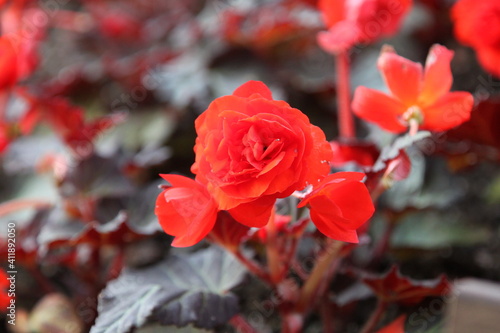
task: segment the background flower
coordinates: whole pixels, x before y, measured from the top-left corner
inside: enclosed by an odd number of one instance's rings
[[[424,71],[421,64],[413,62],[396,54],[392,47],[385,47],[378,60],[378,67],[390,91],[390,95],[364,87],[358,87],[355,92],[352,104],[353,111],[362,119],[376,124],[388,131],[398,133],[405,131],[411,119],[419,123],[419,128],[432,131],[444,131],[454,127],[468,120],[473,106],[473,96],[468,92],[449,92],[453,81],[450,64],[454,52],[436,43],[431,49],[427,58]]]
[[[472,47],[476,51],[479,62],[487,71],[500,78],[500,66],[498,65],[500,61],[500,2],[495,0],[485,0],[481,1],[469,0],[459,0],[453,7],[451,13],[452,20],[454,21],[454,32],[457,39],[464,44]]]

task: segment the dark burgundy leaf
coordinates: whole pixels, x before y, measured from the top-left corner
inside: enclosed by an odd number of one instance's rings
[[[153,321],[166,325],[173,325],[181,327],[191,324],[197,327],[211,329],[226,322],[238,312],[238,298],[228,290],[242,282],[245,275],[245,269],[231,256],[217,247],[213,247],[191,254],[173,254],[165,260],[155,265],[142,269],[125,269],[117,279],[109,283],[100,296],[98,310],[99,314],[91,333],[112,332],[128,332]]]
[[[432,296],[444,296],[450,291],[450,285],[447,279],[444,275],[432,280],[413,280],[401,274],[397,266],[393,266],[388,272],[382,275],[367,275],[362,278],[363,283],[367,284],[382,301],[387,302],[396,302],[408,305],[416,304],[422,301],[425,297]]]

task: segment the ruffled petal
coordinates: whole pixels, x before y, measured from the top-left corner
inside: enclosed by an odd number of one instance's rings
[[[385,94],[375,90],[364,87],[358,87],[355,92],[352,104],[352,109],[357,116],[369,122],[374,123],[388,131],[396,133],[400,133],[405,131],[406,127],[403,123],[399,121],[399,117],[406,111],[406,107],[399,101]]]
[[[234,91],[232,95],[245,98],[250,97],[257,94],[266,99],[272,100],[272,94],[268,87],[261,81],[256,81],[252,80],[243,84]]]
[[[394,50],[389,47],[385,47],[378,59],[377,65],[386,83],[392,94],[408,107],[416,103],[421,89],[423,73],[422,65],[409,60],[396,54]]]
[[[419,105],[424,107],[432,104],[439,98],[448,93],[452,85],[453,77],[451,72],[450,63],[454,55],[454,52],[441,45],[435,44],[430,50],[426,61],[425,68],[424,81],[421,93],[419,97]]]
[[[235,220],[240,223],[247,226],[252,227],[261,228],[267,224],[271,216],[274,205],[276,200],[273,198],[267,197],[264,197],[248,203],[241,204],[234,208],[229,210],[228,211]]]
[[[436,103],[429,107],[422,109],[424,117],[421,128],[425,130],[436,131],[445,131],[461,124],[468,120],[474,104],[473,96],[467,92],[451,92],[440,98]]]

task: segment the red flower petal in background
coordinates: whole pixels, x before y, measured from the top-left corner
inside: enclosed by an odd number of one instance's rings
[[[172,185],[159,194],[157,198],[155,212],[164,231],[168,234],[175,236],[172,246],[181,247],[191,246],[197,243],[205,237],[213,229],[217,216],[217,205],[203,185],[193,180],[186,177],[175,175],[160,175]]]
[[[330,144],[332,148],[333,153],[333,157],[330,163],[334,167],[339,168],[345,165],[346,163],[353,162],[357,164],[361,167],[369,167],[373,166],[378,157],[380,153],[376,146],[374,144],[367,142],[355,142],[353,143],[349,142],[331,141]]]
[[[460,0],[456,2],[451,11],[451,17],[454,22],[454,32],[458,41],[473,48],[476,52],[480,63],[487,71],[500,78],[500,66],[498,65],[500,61],[500,2],[496,0],[484,0],[480,1],[470,0]]]
[[[429,52],[424,71],[420,65],[410,61],[396,54],[392,48],[384,47],[378,61],[378,67],[392,95],[388,95],[365,87],[358,87],[355,92],[352,104],[353,111],[361,118],[367,121],[375,123],[386,130],[395,133],[402,133],[412,120],[417,122],[421,129],[433,131],[443,131],[448,130],[468,120],[473,106],[473,96],[467,92],[449,92],[453,80],[450,68],[450,62],[454,53],[441,45],[434,45]]]
[[[309,205],[310,211],[310,218],[320,232],[331,238],[342,241],[356,243],[358,242],[356,230],[364,224],[373,214],[375,209],[369,193],[362,180],[366,176],[362,173],[354,172],[339,172],[328,176],[315,187],[312,192],[308,195],[299,203],[298,208]]]
[[[365,284],[369,286],[382,301],[389,303],[396,302],[408,305],[412,305],[420,303],[425,297],[432,296],[444,296],[450,291],[450,285],[446,277],[442,275],[436,279],[432,280],[425,280],[419,281],[411,279],[401,275],[397,266],[393,266],[388,272],[382,275],[367,275],[362,280]]]
[[[17,55],[13,46],[9,39],[6,37],[0,37],[0,90],[8,89],[12,87],[16,83],[18,78]]]
[[[394,34],[398,29],[403,18],[410,9],[412,4],[412,0],[362,0],[358,1],[352,0],[319,0],[318,6],[328,30],[318,33],[318,42],[322,48],[328,52],[335,53],[347,50],[358,43],[371,43],[382,37]]]

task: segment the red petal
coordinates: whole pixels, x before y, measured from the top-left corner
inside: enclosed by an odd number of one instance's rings
[[[403,314],[390,323],[382,328],[378,331],[375,333],[405,333],[405,323],[407,316],[406,314]]]
[[[406,130],[406,127],[399,121],[399,117],[408,109],[399,101],[385,94],[375,90],[364,87],[358,87],[355,92],[352,104],[352,109],[357,116],[369,122],[375,123],[384,129],[391,132],[400,133]]]
[[[342,213],[341,217],[347,221],[342,226],[346,228],[355,229],[359,228],[362,225],[373,215],[375,209],[368,190],[364,184],[358,181],[348,181],[346,180],[333,189],[328,194],[328,198],[338,206]]]
[[[311,209],[310,215],[311,219],[319,231],[323,234],[330,238],[341,241],[353,243],[357,243],[359,242],[356,230],[351,230],[343,229],[338,226],[339,223],[334,220],[332,220],[330,216],[324,216],[318,213]]]
[[[327,27],[330,27],[337,23],[345,18],[345,9],[344,0],[319,0],[318,4],[318,8],[321,12],[324,21]]]
[[[334,54],[348,50],[360,41],[360,31],[358,25],[355,24],[355,22],[347,21],[342,21],[332,26],[328,31],[322,31],[318,33],[317,37],[317,41],[321,48],[330,53]]]
[[[177,187],[172,187],[164,191],[158,196],[156,204],[155,212],[164,231],[168,234],[175,236],[172,246],[181,247],[191,246],[197,243],[207,235],[212,229],[215,223],[218,209],[216,203],[208,194],[206,190],[202,185],[195,181],[186,177],[175,175],[162,175],[170,184]]]
[[[424,119],[421,128],[425,130],[438,131],[445,131],[461,124],[468,120],[474,103],[473,96],[467,92],[452,92],[445,95],[437,101],[434,105],[422,109],[424,115]]]
[[[396,54],[392,48],[385,48],[382,52],[377,63],[379,69],[388,87],[394,96],[398,98],[401,102],[407,106],[413,105],[417,100],[421,89],[423,72],[422,65],[409,60]]]
[[[500,49],[487,47],[484,47],[476,49],[478,59],[482,67],[490,73],[494,75],[500,79],[500,66],[498,65],[500,62]]]
[[[247,226],[252,227],[260,228],[264,226],[268,223],[270,217],[275,203],[275,199],[266,197],[263,197],[252,202],[241,204],[234,208],[229,210],[228,211],[235,220],[240,223]]]
[[[441,45],[436,44],[431,49],[426,60],[424,80],[422,91],[419,97],[419,105],[424,106],[431,105],[439,98],[448,93],[452,85],[453,77],[451,72],[450,63],[453,57],[454,52]]]
[[[12,44],[7,37],[1,37],[0,40],[0,89],[4,89],[12,87],[16,82],[18,78],[18,62],[17,55],[14,48]]]
[[[235,96],[243,97],[245,98],[250,97],[255,94],[259,94],[262,97],[266,99],[272,100],[272,94],[268,87],[262,82],[258,81],[251,80],[243,84],[234,91],[233,94]]]

